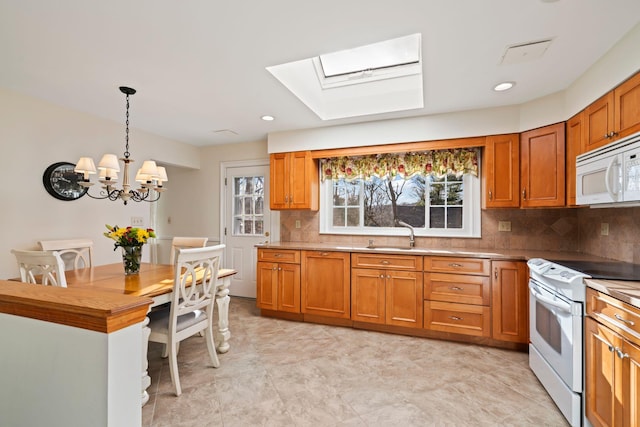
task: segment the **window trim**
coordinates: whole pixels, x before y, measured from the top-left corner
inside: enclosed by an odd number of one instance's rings
[[[415,236],[427,237],[468,238],[481,238],[481,196],[482,196],[480,179],[481,173],[479,168],[478,177],[466,173],[463,177],[464,188],[463,209],[463,223],[469,226],[462,229],[431,229],[415,228]],[[332,189],[333,182],[331,178],[320,184],[319,230],[319,234],[358,235],[403,236],[407,235],[407,230],[401,227],[367,227],[361,226],[357,228],[339,227],[333,227],[332,222],[333,193]],[[363,200],[360,196],[361,218],[363,214]]]

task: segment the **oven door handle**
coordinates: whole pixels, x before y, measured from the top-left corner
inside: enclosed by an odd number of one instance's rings
[[[541,294],[537,286],[531,283],[529,285],[530,291],[532,295],[535,299],[548,306],[551,306],[560,310],[567,313],[571,314],[571,306],[563,302],[555,301]]]

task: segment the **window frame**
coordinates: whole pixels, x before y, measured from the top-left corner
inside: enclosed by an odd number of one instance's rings
[[[433,228],[415,228],[415,236],[427,237],[468,238],[481,238],[481,195],[480,168],[478,168],[478,176],[464,173],[463,178],[464,193],[462,206],[463,212],[463,228],[459,229]],[[404,236],[408,233],[403,227],[366,227],[362,225],[355,227],[333,227],[333,179],[327,178],[324,182],[320,181],[319,234],[355,235]],[[360,219],[364,217],[362,191],[360,191]],[[425,225],[428,224],[428,212],[425,212]]]

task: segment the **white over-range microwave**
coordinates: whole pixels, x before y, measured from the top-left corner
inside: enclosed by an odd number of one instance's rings
[[[577,205],[609,206],[640,205],[640,132],[626,138],[577,156],[576,161],[576,201]]]

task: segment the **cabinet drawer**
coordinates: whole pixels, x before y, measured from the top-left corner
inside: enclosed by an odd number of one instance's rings
[[[617,332],[626,338],[639,343],[640,337],[640,310],[624,302],[603,293],[587,288],[587,315],[593,318]]]
[[[476,276],[459,274],[437,273],[426,272],[424,275],[424,298],[430,300],[467,304],[484,305],[488,306],[490,303],[490,278],[486,276]]]
[[[258,251],[258,262],[264,262],[292,263],[299,264],[300,262],[300,251],[296,250],[263,249],[259,248]]]
[[[490,337],[490,307],[476,305],[462,304],[424,300],[424,328],[430,330],[447,332],[468,335]]]
[[[490,272],[490,262],[488,259],[472,258],[446,257],[438,257],[424,256],[424,270],[434,272],[461,273],[479,275],[484,275],[488,276]]]
[[[400,270],[422,270],[422,256],[386,255],[382,254],[352,253],[351,263],[354,268],[358,267],[363,268],[378,268]]]

